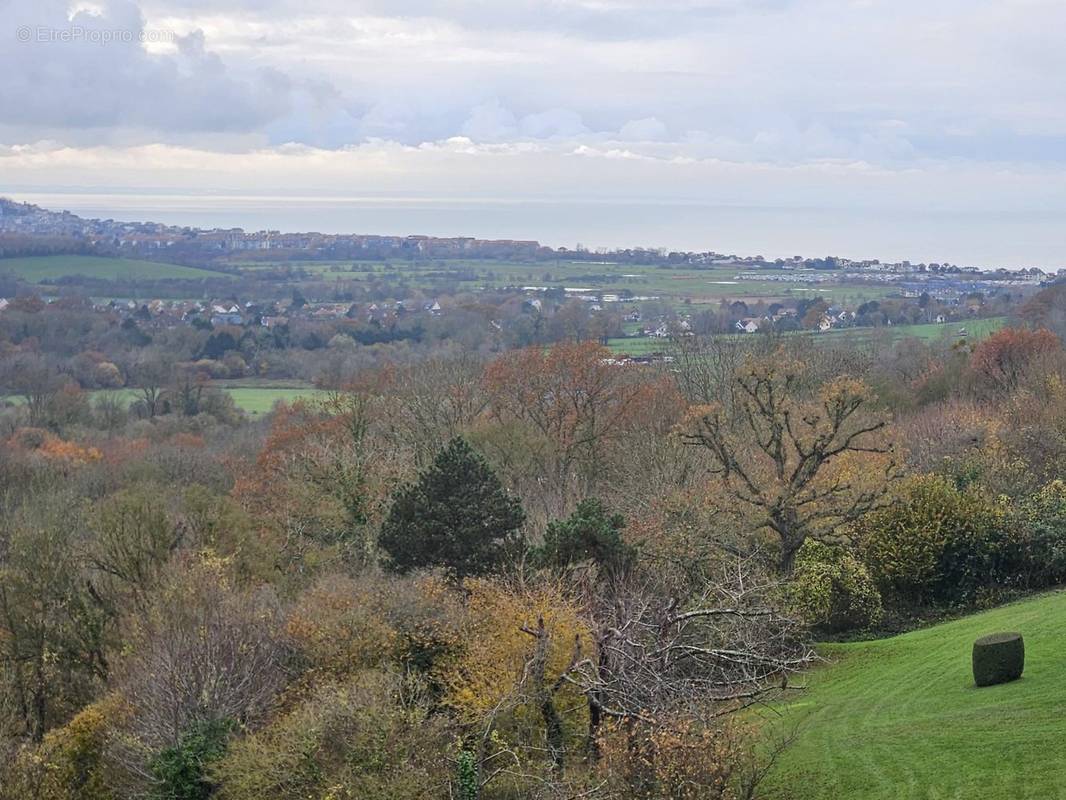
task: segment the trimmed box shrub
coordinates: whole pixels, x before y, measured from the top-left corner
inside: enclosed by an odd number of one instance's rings
[[[1004,632],[985,636],[976,640],[973,647],[972,662],[974,679],[977,686],[981,687],[1010,682],[1021,677],[1024,667],[1024,642],[1020,633]]]

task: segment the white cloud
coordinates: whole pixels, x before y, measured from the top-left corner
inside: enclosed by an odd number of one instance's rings
[[[654,116],[625,122],[619,133],[621,139],[629,141],[656,141],[665,140],[669,137],[668,127]]]

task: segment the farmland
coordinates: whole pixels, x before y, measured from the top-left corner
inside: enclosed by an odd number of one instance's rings
[[[225,277],[223,273],[191,267],[143,260],[72,255],[13,258],[0,260],[0,273],[9,272],[29,282],[38,283],[76,276],[105,280],[130,279],[158,280],[163,279],[184,279],[189,280]]]
[[[928,341],[944,338],[953,339],[963,338],[959,332],[965,328],[967,339],[978,339],[986,337],[1003,326],[1007,319],[1003,317],[992,317],[953,323],[905,325],[877,328],[863,327],[845,328],[824,332],[796,332],[788,335],[812,337],[815,343],[838,342],[864,343],[876,340],[881,341],[913,337]],[[616,353],[638,356],[667,352],[671,346],[668,338],[644,337],[627,337],[608,340],[608,347]],[[722,334],[731,337],[742,334]]]
[[[368,282],[374,280],[403,281],[412,287],[427,290],[442,284],[456,284],[468,290],[512,286],[561,286],[613,293],[629,292],[638,296],[654,295],[665,298],[685,298],[710,302],[723,297],[733,299],[822,297],[833,302],[861,303],[865,300],[881,298],[892,292],[892,287],[878,284],[839,283],[809,284],[783,282],[779,279],[796,273],[773,269],[760,270],[767,280],[736,280],[741,267],[712,267],[613,264],[565,261],[518,262],[456,259],[452,260],[368,262],[351,261],[317,262],[229,262],[249,274],[268,269],[300,269],[323,280]]]

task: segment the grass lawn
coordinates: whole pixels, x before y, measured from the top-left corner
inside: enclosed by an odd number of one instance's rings
[[[221,273],[190,267],[142,260],[71,255],[0,259],[0,272],[11,272],[25,280],[32,282],[57,279],[68,276],[80,276],[111,280],[118,278],[169,279],[197,279],[227,277]]]
[[[826,646],[821,651],[830,663],[809,675],[809,689],[788,706],[784,724],[799,723],[798,736],[769,777],[771,794],[802,800],[1040,800],[1066,797],[1066,592],[1056,592],[886,640]],[[970,661],[972,642],[981,635],[1004,630],[1018,631],[1025,637],[1026,663],[1023,679],[1009,684],[979,689],[973,685]]]

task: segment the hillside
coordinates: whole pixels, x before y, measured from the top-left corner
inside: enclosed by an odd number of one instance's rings
[[[1066,592],[1057,592],[887,640],[824,647],[823,654],[831,663],[811,676],[809,690],[789,708],[788,724],[800,723],[797,740],[785,754],[770,780],[775,793],[800,800],[896,800],[944,798],[975,798],[1013,800],[1059,797],[1066,782],[1066,760],[1063,756],[1066,719]],[[977,636],[1001,630],[1017,630],[1026,637],[1026,669],[1021,681],[978,690],[972,683],[970,660],[972,642]]]

